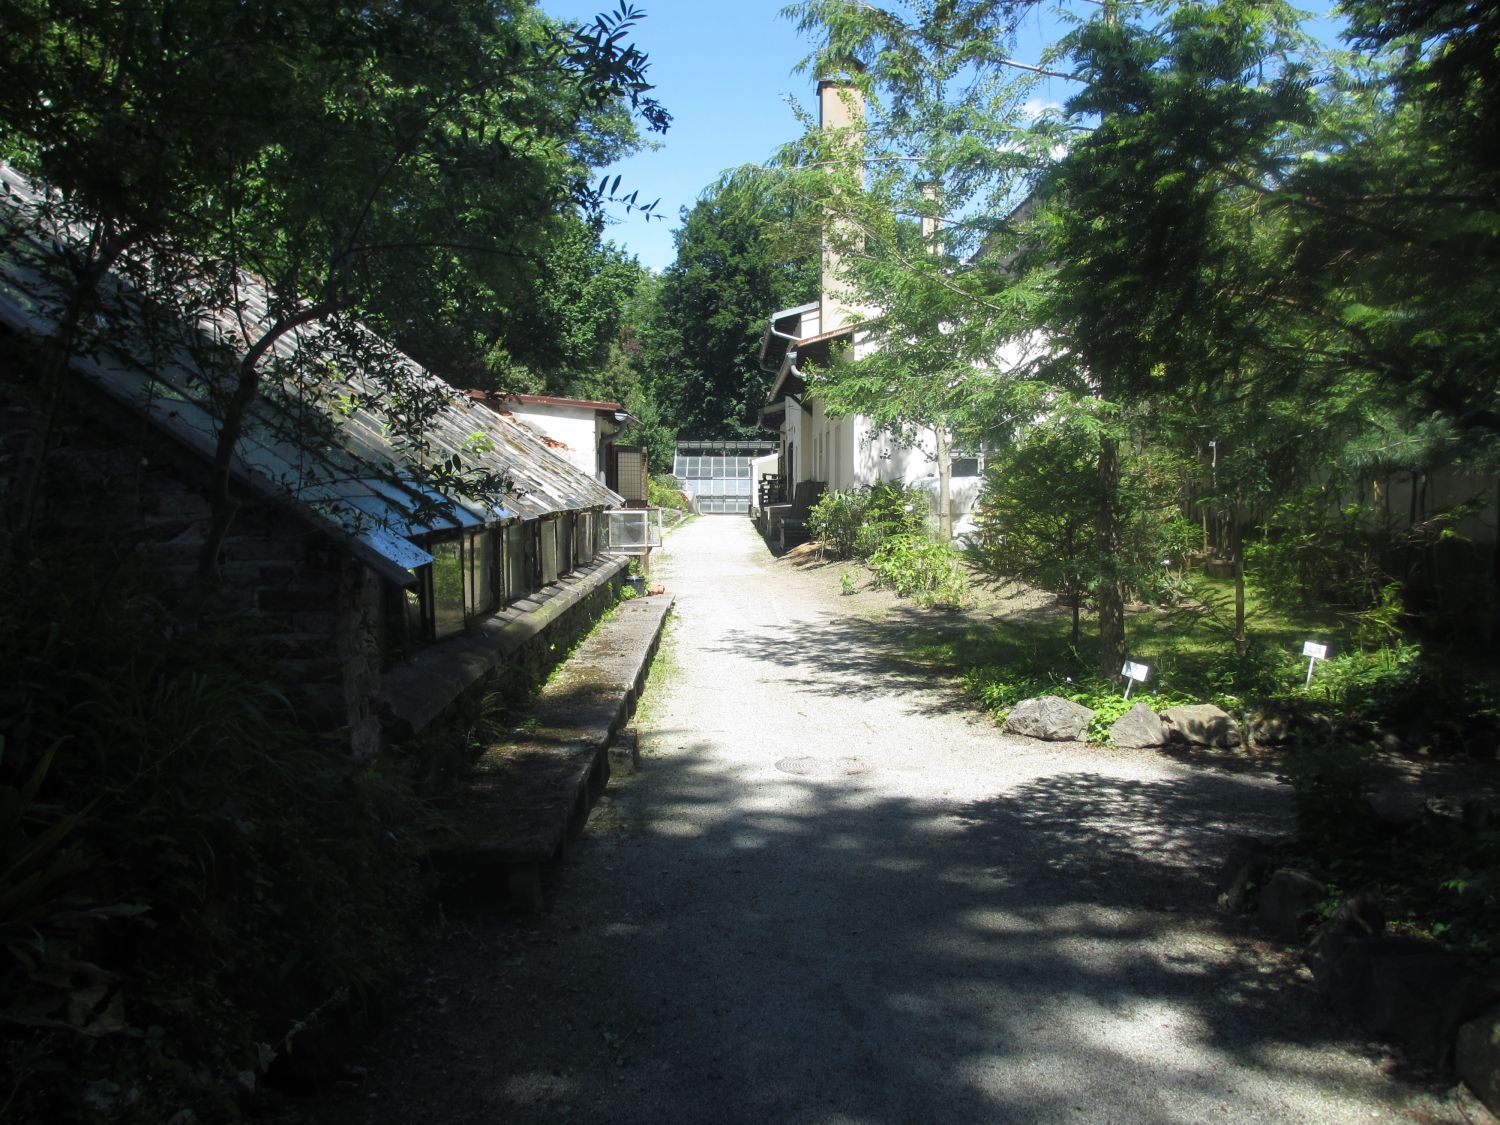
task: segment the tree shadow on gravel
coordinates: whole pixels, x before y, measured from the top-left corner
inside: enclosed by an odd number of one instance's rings
[[[615,788],[608,819],[560,870],[550,912],[538,921],[499,921],[434,950],[432,974],[455,999],[418,1007],[397,1025],[360,1096],[332,1106],[325,1122],[794,1122],[881,1125],[921,1121],[1181,1123],[1368,1119],[1393,1090],[1280,966],[1217,929],[1210,873],[1232,835],[1275,831],[1283,812],[1277,793],[1245,779],[1212,774],[1139,781],[1085,771],[1047,775],[969,803],[914,800],[880,790],[879,774],[813,779],[776,772],[771,760],[726,764],[688,739],[680,749],[648,759],[644,773]]]
[[[805,694],[865,698],[900,692],[910,695],[913,713],[931,714],[953,710],[955,686],[940,679],[954,671],[913,652],[909,628],[895,612],[889,621],[842,618],[799,622],[796,628],[765,630],[729,630],[706,650],[759,662],[794,682],[794,689]]]

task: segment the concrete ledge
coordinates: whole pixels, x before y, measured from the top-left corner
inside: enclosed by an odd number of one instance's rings
[[[431,646],[382,677],[380,714],[383,722],[395,738],[404,738],[422,730],[443,714],[462,694],[492,672],[506,659],[567,611],[610,582],[629,565],[625,557],[607,557],[490,616],[463,635]]]
[[[450,873],[477,877],[480,894],[498,881],[522,909],[540,909],[540,865],[563,857],[569,844],[579,836],[611,773],[610,745],[632,714],[659,642],[666,615],[675,599],[662,594],[623,603],[612,618],[600,624],[541,691],[523,737],[487,748],[477,763],[452,836],[433,851],[434,862]]]

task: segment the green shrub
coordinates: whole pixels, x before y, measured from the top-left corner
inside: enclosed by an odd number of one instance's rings
[[[1321,732],[1305,732],[1283,758],[1284,775],[1292,787],[1292,805],[1300,836],[1313,845],[1330,846],[1352,843],[1364,835],[1370,819],[1364,789],[1370,758],[1369,745],[1334,729]]]
[[[809,533],[837,558],[869,559],[888,538],[926,534],[929,504],[924,493],[904,485],[881,483],[874,485],[827,492],[813,505],[808,518]]]
[[[692,511],[692,501],[683,490],[681,484],[676,477],[670,474],[653,474],[648,481],[648,502],[651,506],[686,512]]]
[[[967,591],[967,579],[960,563],[960,557],[950,545],[938,543],[926,535],[902,534],[885,539],[868,561],[879,584],[894,590],[899,596],[911,597],[920,604],[961,604]]]

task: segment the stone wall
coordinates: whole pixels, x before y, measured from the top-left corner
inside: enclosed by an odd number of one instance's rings
[[[222,589],[206,610],[205,620],[233,628],[237,642],[264,659],[273,679],[320,728],[349,725],[353,745],[368,746],[379,740],[371,734],[385,600],[381,581],[325,535],[284,510],[250,495],[240,495],[240,507],[221,552]],[[37,507],[36,540],[39,551],[98,559],[102,582],[130,570],[169,608],[191,588],[211,516],[207,465],[80,381],[70,383],[49,437],[44,488]],[[0,353],[0,502],[5,513],[4,534],[12,535],[19,481],[44,423],[42,410],[17,375],[15,354]]]
[[[540,678],[616,599],[626,562],[608,556],[499,612],[461,636],[422,648],[386,671],[388,613],[399,612],[399,591],[352,557],[327,535],[298,519],[293,511],[245,493],[221,554],[222,592],[208,612],[209,619],[232,623],[245,648],[264,659],[270,676],[320,729],[341,731],[353,752],[363,755],[437,724],[445,711],[464,712],[467,697]],[[37,541],[50,550],[92,552],[112,565],[137,568],[168,607],[190,589],[211,516],[207,466],[115,403],[80,383],[71,383],[51,435]],[[20,477],[44,413],[18,376],[17,355],[0,341],[0,508],[9,522]]]

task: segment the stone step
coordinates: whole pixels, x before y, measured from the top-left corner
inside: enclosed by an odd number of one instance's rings
[[[542,689],[523,730],[515,738],[488,747],[475,766],[463,804],[453,818],[455,831],[432,851],[437,866],[486,897],[507,897],[523,911],[541,909],[541,868],[564,857],[570,844],[579,837],[611,774],[611,747],[632,715],[674,598],[659,594],[622,603],[611,618],[598,625]]]

